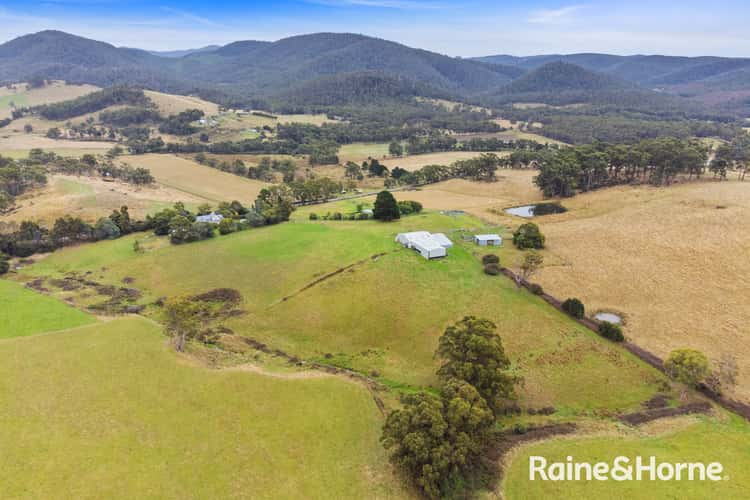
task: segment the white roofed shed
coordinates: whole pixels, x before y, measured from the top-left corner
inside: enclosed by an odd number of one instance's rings
[[[502,237],[496,234],[483,234],[481,235],[475,235],[474,239],[475,243],[481,246],[500,246],[502,243]]]

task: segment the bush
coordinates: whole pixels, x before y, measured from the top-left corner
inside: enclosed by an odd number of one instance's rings
[[[533,211],[533,216],[541,216],[551,214],[563,213],[567,211],[567,209],[561,205],[557,203],[540,203],[535,205]]]
[[[318,220],[318,215],[315,213],[310,213],[309,216],[309,220]]]
[[[513,242],[516,247],[520,249],[540,249],[544,248],[545,238],[540,231],[538,226],[533,223],[527,223],[520,226],[513,235]]]
[[[625,339],[621,328],[619,325],[609,322],[603,322],[599,324],[598,331],[601,336],[615,342],[621,342]]]
[[[544,292],[542,286],[538,284],[534,283],[531,283],[528,288],[531,293],[535,295],[542,295]]]
[[[357,219],[360,220],[369,220],[370,218],[370,214],[366,213],[361,213],[357,214]]]
[[[414,201],[407,200],[405,201],[399,201],[398,205],[401,215],[409,215],[418,213],[422,211],[423,207],[421,203]]]
[[[491,275],[494,276],[499,275],[501,271],[499,265],[496,263],[489,263],[484,266],[484,270],[485,274]]]
[[[219,234],[224,235],[230,234],[237,231],[237,225],[234,220],[228,218],[224,218],[219,224]]]
[[[500,261],[498,256],[494,254],[487,254],[482,257],[482,263],[486,265],[489,264],[499,264]]]
[[[579,299],[575,298],[569,298],[562,303],[562,310],[571,316],[575,318],[580,319],[584,317],[585,313],[585,308],[583,304]]]
[[[390,221],[401,218],[398,204],[392,194],[388,191],[383,190],[377,195],[373,210],[375,219],[383,221]]]
[[[10,269],[10,265],[8,259],[8,257],[3,254],[0,254],[0,275],[6,274]]]
[[[339,221],[343,219],[343,217],[341,213],[339,212],[335,212],[332,216],[332,220],[339,220]]]

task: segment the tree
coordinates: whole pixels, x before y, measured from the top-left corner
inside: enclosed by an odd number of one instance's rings
[[[575,298],[568,298],[563,302],[561,306],[562,310],[571,316],[575,318],[580,319],[584,317],[585,313],[585,308],[583,303],[579,299]]]
[[[46,134],[47,137],[52,139],[56,139],[60,138],[62,134],[59,128],[55,127],[48,129],[47,133]]]
[[[394,196],[388,191],[383,190],[377,195],[373,211],[373,218],[382,221],[391,221],[400,218],[400,213],[398,205]]]
[[[598,329],[598,333],[603,337],[615,342],[620,342],[624,341],[624,336],[621,328],[619,325],[606,321],[599,324]]]
[[[500,338],[496,333],[496,325],[489,320],[468,316],[455,324],[447,328],[439,340],[436,356],[444,361],[437,373],[439,378],[445,382],[454,379],[462,380],[476,388],[494,412],[501,410],[507,401],[516,398],[515,385],[519,380],[509,373],[510,362],[506,355]]]
[[[119,211],[115,210],[113,212],[109,217],[113,223],[117,225],[122,235],[128,234],[133,231],[133,229],[130,217],[127,206],[122,206]]]
[[[0,253],[0,275],[6,274],[10,269],[10,266],[8,256],[2,253]]]
[[[709,375],[709,363],[707,358],[702,352],[691,349],[679,349],[671,352],[664,364],[665,371],[670,378],[675,381],[683,384],[688,387],[695,388]],[[684,388],[681,394],[681,399],[685,398],[687,392]]]
[[[199,336],[209,318],[209,312],[203,303],[188,295],[180,295],[166,300],[164,309],[166,317],[166,326],[167,330],[172,337],[174,346],[177,351],[182,352],[187,341]]]
[[[544,249],[545,238],[535,223],[524,223],[513,233],[513,242],[516,247],[523,250],[526,249]]]
[[[33,132],[33,126],[30,124],[25,124],[24,127],[24,132],[28,134]]]
[[[395,156],[399,157],[403,155],[404,150],[402,145],[399,141],[394,141],[389,144],[389,153],[391,156]]]
[[[392,460],[407,471],[415,480],[418,486],[431,498],[443,498],[460,483],[460,475],[476,458],[483,449],[495,421],[492,411],[476,389],[464,381],[454,379],[445,383],[440,398],[424,394],[406,396],[404,407],[391,413],[386,420],[381,439],[386,449],[392,450]]]
[[[524,260],[520,268],[520,272],[515,275],[516,286],[520,288],[524,281],[528,282],[535,273],[540,269],[543,264],[543,258],[538,252],[531,252],[525,256]]]

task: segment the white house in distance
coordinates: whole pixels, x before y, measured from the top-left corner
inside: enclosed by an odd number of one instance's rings
[[[415,231],[417,232],[399,233],[395,240],[405,247],[413,249],[417,251],[427,260],[447,256],[447,249],[454,245],[444,234],[440,233],[432,234],[426,231]]]
[[[196,222],[201,222],[205,223],[218,224],[224,219],[223,215],[213,212],[206,215],[200,215],[196,217]]]
[[[481,235],[475,235],[474,240],[477,245],[484,246],[500,246],[502,243],[502,237],[496,234],[483,234]]]

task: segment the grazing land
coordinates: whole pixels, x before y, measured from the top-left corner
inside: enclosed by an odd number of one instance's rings
[[[53,331],[68,329],[96,322],[94,317],[52,298],[40,294],[13,282],[0,280],[0,340],[12,337],[18,337]]]
[[[750,441],[750,426],[738,416],[723,415],[722,419],[699,417],[683,417],[671,420],[665,425],[662,421],[644,429],[613,429],[599,432],[587,437],[559,438],[525,446],[513,454],[502,489],[506,498],[523,499],[554,498],[558,499],[609,498],[613,497],[643,499],[663,498],[698,499],[718,497],[730,499],[744,499],[750,486],[750,478],[746,472],[750,465],[748,456],[737,444]],[[647,457],[655,456],[659,462],[677,463],[682,462],[721,463],[724,467],[724,480],[716,482],[708,481],[629,481],[623,482],[603,481],[529,481],[529,456],[542,456],[551,462],[565,462],[567,456],[573,456],[576,462],[596,463],[600,461],[611,462],[617,456],[628,456],[633,463],[636,456]]]
[[[187,110],[194,109],[198,109],[202,111],[207,115],[214,115],[218,113],[220,107],[216,104],[193,96],[178,95],[146,90],[144,92],[149,99],[154,102],[160,113],[164,116],[174,115]]]
[[[458,229],[483,226],[473,217],[432,214],[411,217],[390,225],[370,221],[317,223],[305,220],[302,210],[294,222],[235,234],[186,246],[166,246],[141,254],[134,254],[132,237],[59,251],[23,272],[30,278],[61,276],[69,272],[97,272],[104,283],[119,283],[127,276],[150,299],[182,293],[198,293],[225,286],[241,291],[247,313],[226,322],[231,330],[304,358],[323,360],[402,384],[433,385],[436,365],[433,355],[438,338],[447,325],[469,313],[493,319],[519,371],[526,379],[522,403],[534,406],[553,405],[574,413],[599,409],[624,409],[636,406],[656,392],[662,376],[546,305],[542,300],[516,288],[509,279],[484,276],[472,245],[457,245],[447,260],[426,262],[416,253],[402,249],[393,241],[396,231],[420,229],[447,231],[460,241]],[[353,267],[306,289],[309,284],[348,265]],[[507,261],[517,258],[509,248],[502,256]],[[388,290],[399,291],[395,299]]]
[[[156,180],[159,184],[190,195],[214,202],[237,200],[248,202],[254,200],[266,183],[245,178],[201,165],[191,160],[173,155],[161,154],[149,154],[122,158],[134,167],[143,167],[149,169]]]
[[[4,498],[35,497],[57,497],[63,491],[81,498],[108,497],[235,498],[239,497],[274,498],[302,495],[309,498],[396,497],[404,495],[388,466],[385,454],[378,441],[381,416],[367,391],[360,385],[334,377],[291,379],[240,371],[207,369],[175,354],[167,346],[159,326],[143,318],[121,318],[55,334],[0,341],[0,377],[3,381],[1,441],[15,453],[4,455],[0,472],[0,488]],[[28,313],[15,319],[27,322]]]
[[[59,81],[55,81],[39,88],[30,89],[27,84],[17,84],[12,86],[12,90],[5,87],[0,88],[0,119],[9,117],[11,113],[11,103],[17,107],[34,106],[64,101],[76,98],[93,92],[100,89],[92,85],[72,85]]]
[[[69,215],[80,217],[87,222],[92,223],[124,205],[128,206],[131,216],[142,219],[147,215],[172,205],[175,201],[181,201],[188,206],[196,206],[209,200],[180,190],[157,184],[146,186],[137,186],[121,182],[107,182],[98,177],[63,175],[56,174],[48,177],[48,184],[16,199],[14,210],[2,218],[6,221],[19,223],[24,220],[32,220],[46,223],[50,227],[57,218]]]
[[[427,165],[449,165],[458,160],[465,160],[475,158],[483,154],[478,152],[454,151],[443,152],[413,155],[397,158],[389,158],[381,162],[391,169],[397,166],[409,171],[415,171]],[[508,152],[496,152],[497,156],[507,156]]]
[[[746,293],[750,284],[750,184],[732,181],[718,182],[707,181],[673,186],[667,189],[648,187],[625,187],[608,189],[581,195],[562,202],[570,210],[564,214],[545,216],[538,221],[549,242],[547,252],[554,255],[559,265],[544,267],[537,280],[552,293],[560,297],[579,296],[591,313],[600,310],[619,312],[625,319],[625,334],[636,343],[665,358],[672,349],[687,347],[698,349],[716,361],[724,354],[735,355],[740,368],[736,396],[746,401],[750,400],[750,352],[745,347],[750,314]]]

